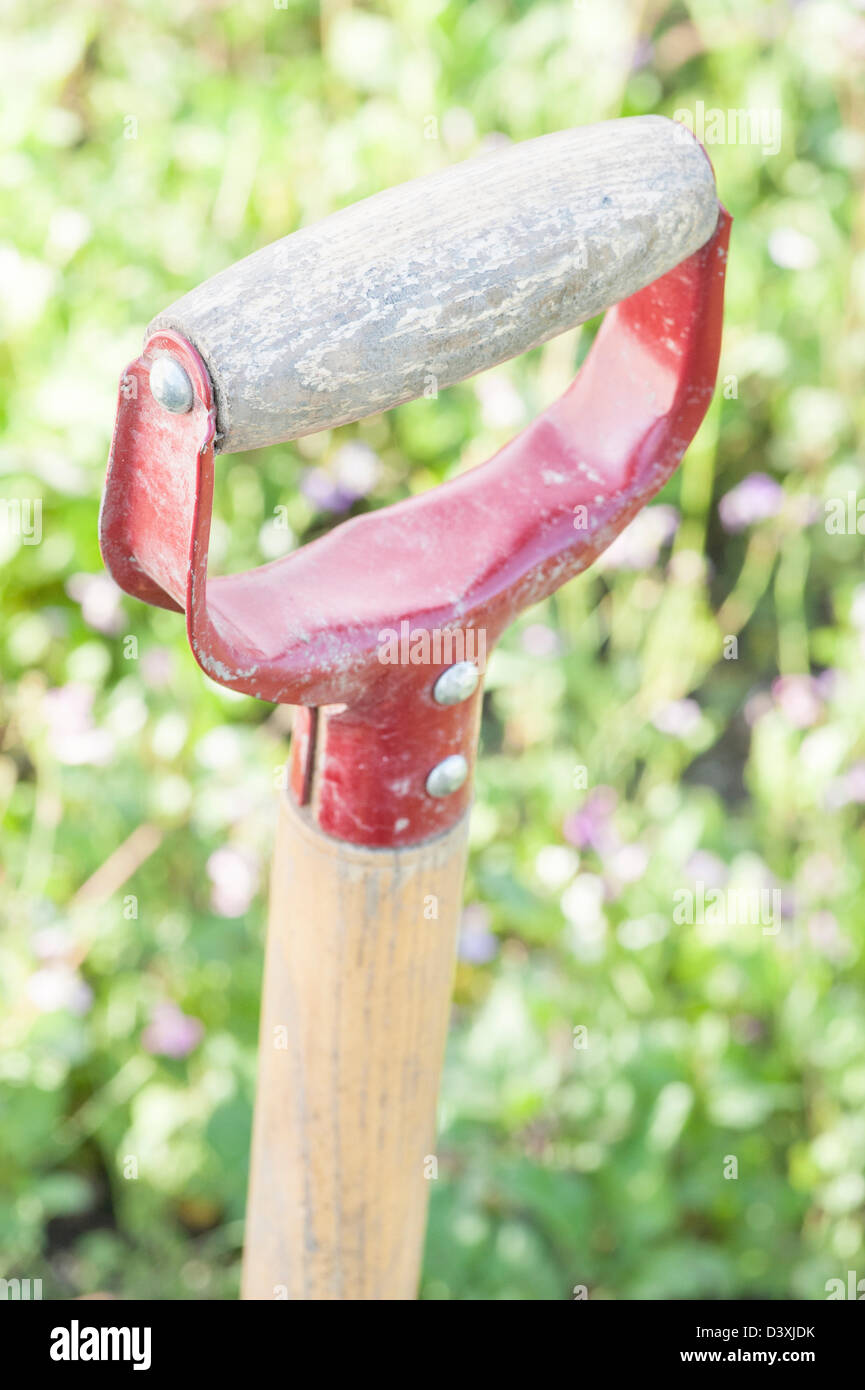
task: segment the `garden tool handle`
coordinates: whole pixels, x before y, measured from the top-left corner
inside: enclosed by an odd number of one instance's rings
[[[542,138],[377,196],[263,250],[189,294],[154,323],[143,352],[123,375],[100,530],[106,565],[127,593],[185,612],[192,651],[211,677],[239,691],[301,707],[274,861],[244,1275],[244,1297],[260,1299],[404,1299],[415,1294],[427,1197],[437,1164],[432,1137],[456,939],[485,656],[513,617],[586,568],[669,478],[706,413],[717,373],[729,216],[718,206],[710,163],[690,134],[666,120],[647,116]],[[489,367],[613,305],[571,387],[493,459],[424,494],[353,519],[280,560],[236,576],[207,574],[216,440],[224,452],[277,442],[367,415]]]
[[[467,815],[446,833],[420,846],[385,851],[349,845],[323,834],[308,814],[283,795],[275,844],[260,1029],[259,1068],[244,1249],[243,1298],[258,1300],[407,1300],[416,1297],[429,1191],[438,1174],[435,1144],[437,1094],[446,1035],[466,853]]]
[[[213,384],[217,413],[216,450],[234,452],[285,441],[364,417],[450,385],[516,355],[598,314],[661,277],[708,241],[719,217],[714,177],[706,154],[685,127],[659,116],[641,116],[574,129],[515,144],[377,194],[259,250],[188,293],[153,321],[148,333],[168,330],[181,334],[200,353]]]

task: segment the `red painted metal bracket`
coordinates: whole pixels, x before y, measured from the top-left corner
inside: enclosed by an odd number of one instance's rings
[[[586,361],[567,392],[489,462],[428,493],[344,523],[298,552],[252,571],[226,577],[209,576],[207,563],[214,481],[215,412],[206,368],[194,348],[174,332],[156,333],[123,375],[99,534],[106,565],[121,588],[149,603],[184,611],[193,654],[213,680],[261,699],[303,706],[293,746],[292,788],[329,834],[357,843],[395,847],[421,841],[453,825],[470,801],[471,777],[449,796],[432,797],[425,788],[429,770],[454,753],[474,762],[482,692],[449,707],[432,699],[436,680],[455,658],[444,645],[436,661],[435,633],[484,642],[487,655],[512,618],[586,568],[671,476],[702,420],[714,389],[720,346],[724,282],[730,218],[724,209],[707,244],[675,269],[608,312]],[[170,414],[152,398],[148,374],[155,357],[168,354],[184,367],[194,387],[194,404],[185,415]],[[387,662],[386,633],[417,639],[429,635],[431,662]]]

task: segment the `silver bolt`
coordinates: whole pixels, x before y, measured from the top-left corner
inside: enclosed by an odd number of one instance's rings
[[[194,400],[194,392],[189,376],[182,366],[172,357],[165,355],[156,358],[151,367],[149,375],[150,389],[155,400],[167,411],[177,414],[187,413],[192,407]]]
[[[445,797],[456,791],[466,780],[469,770],[467,761],[463,755],[455,754],[447,757],[431,770],[426,781],[426,790],[429,795],[435,797]]]
[[[433,689],[433,698],[438,704],[448,706],[463,702],[471,696],[477,688],[479,680],[479,672],[477,667],[472,661],[461,661],[447,669],[438,677]]]

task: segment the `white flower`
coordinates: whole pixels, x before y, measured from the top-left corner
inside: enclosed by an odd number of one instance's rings
[[[561,887],[571,879],[579,867],[579,855],[569,847],[558,845],[549,845],[543,847],[538,853],[535,860],[535,871],[538,879],[544,886],[553,890]]]
[[[93,997],[90,987],[72,967],[64,963],[54,963],[39,970],[30,976],[27,985],[27,996],[41,1012],[49,1013],[64,1009],[76,1014],[83,1015],[89,1010]]]
[[[819,260],[819,250],[812,238],[791,227],[783,227],[775,230],[770,234],[768,245],[769,256],[775,264],[784,269],[797,270],[805,270],[813,268]]]

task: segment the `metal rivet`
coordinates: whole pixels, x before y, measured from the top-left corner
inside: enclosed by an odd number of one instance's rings
[[[429,773],[426,783],[426,790],[429,795],[435,797],[442,797],[450,795],[463,785],[468,775],[469,769],[467,761],[461,754],[455,754],[447,757],[442,761]]]
[[[477,688],[479,680],[479,672],[477,667],[472,661],[461,661],[447,669],[438,677],[433,689],[433,698],[438,704],[448,706],[463,702],[471,696]]]
[[[151,392],[154,398],[163,408],[172,413],[179,414],[187,413],[191,409],[194,402],[194,392],[189,376],[181,365],[170,356],[159,356],[153,363],[150,369],[149,378]]]

